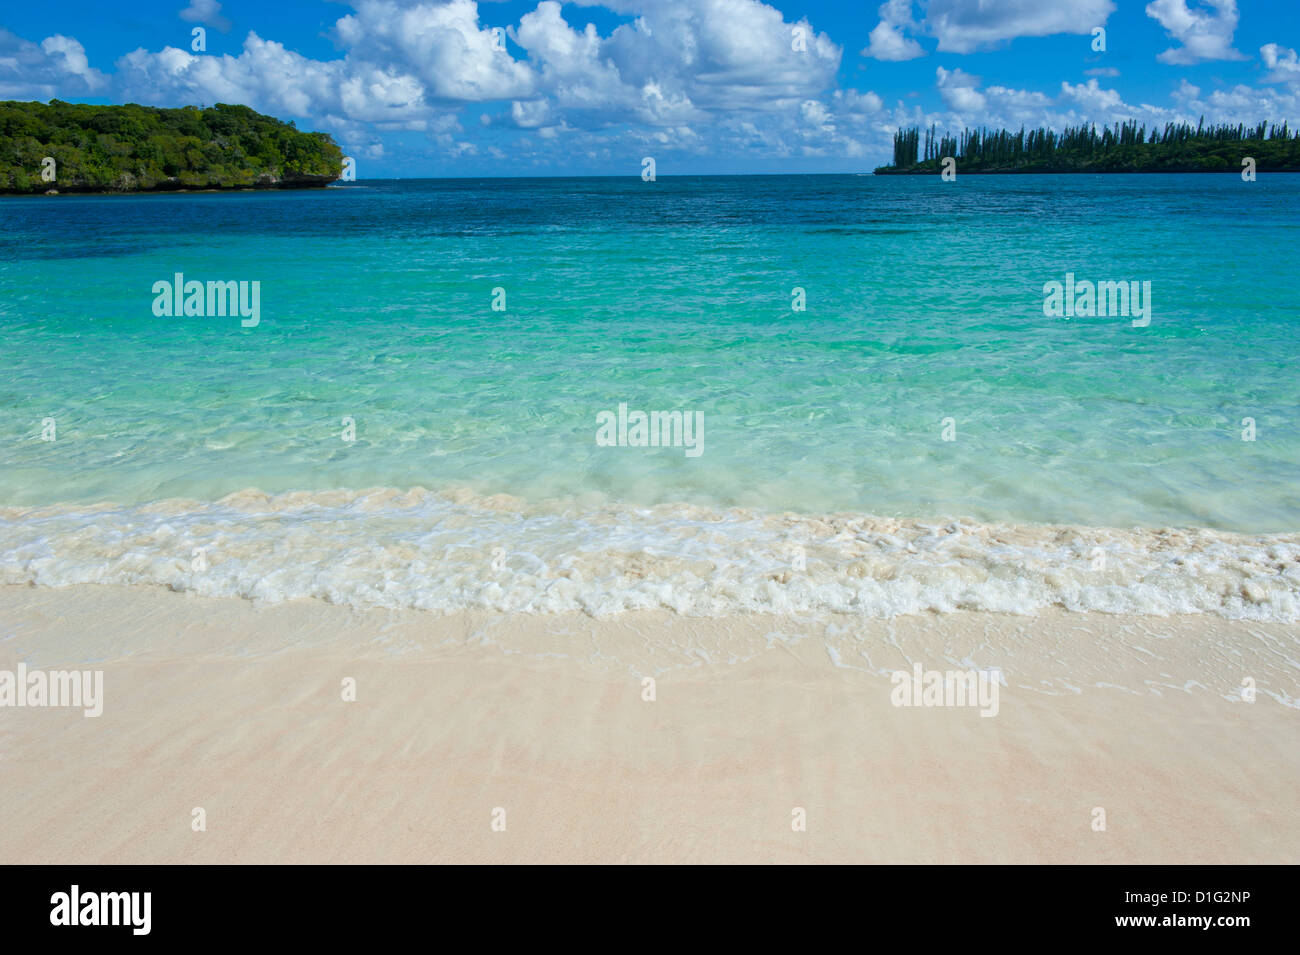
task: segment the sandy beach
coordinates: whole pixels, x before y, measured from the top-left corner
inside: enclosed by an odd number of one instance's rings
[[[1300,728],[1296,627],[1195,616],[1161,618],[1060,612],[1027,617],[972,612],[875,620],[762,616],[702,619],[649,611],[610,617],[357,611],[312,600],[260,606],[241,599],[194,597],[156,587],[0,588],[0,668],[102,669],[103,714],[48,707],[0,708],[0,861],[7,863],[543,862],[1284,863],[1300,860]],[[895,707],[889,673],[919,664],[931,669],[998,668],[1003,677],[996,717],[974,707]],[[1242,697],[1246,677],[1258,687],[1253,703]]]

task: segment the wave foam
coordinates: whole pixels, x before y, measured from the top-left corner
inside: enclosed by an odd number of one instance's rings
[[[825,612],[873,616],[976,610],[1030,614],[1053,605],[1076,611],[1153,614],[1208,613],[1234,619],[1300,621],[1300,535],[1236,535],[1208,530],[1134,530],[882,518],[857,515],[812,516],[662,505],[653,507],[565,502],[531,505],[503,496],[373,489],[269,495],[250,489],[211,503],[171,500],[146,505],[0,509],[0,582],[54,587],[78,584],[159,585],[207,596],[234,596],[272,602],[311,597],[360,608],[414,608],[438,611],[583,612],[600,616],[631,610],[668,609],[684,615],[723,616],[740,612],[804,614]]]

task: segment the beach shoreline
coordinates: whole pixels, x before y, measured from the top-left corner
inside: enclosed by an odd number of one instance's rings
[[[565,862],[1286,863],[1300,859],[1300,790],[1295,627],[1198,615],[1165,618],[1056,611],[1029,617],[973,612],[870,619],[762,615],[698,618],[657,611],[612,615],[357,611],[311,599],[262,606],[237,598],[202,598],[159,587],[0,587],[0,668],[93,668],[103,671],[103,715],[65,708],[0,708],[1,860],[8,863]],[[1003,683],[994,719],[974,707],[895,706],[889,673],[915,666],[1000,673]],[[1258,689],[1250,703],[1242,692],[1245,678]]]

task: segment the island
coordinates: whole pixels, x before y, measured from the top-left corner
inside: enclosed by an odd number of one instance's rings
[[[0,101],[0,194],[127,193],[196,190],[286,189],[322,187],[341,177],[343,152],[327,133],[298,131],[292,122],[284,122],[240,105],[218,104],[211,107],[156,108],[133,104],[113,105],[73,104],[52,99],[49,103]]]
[[[1044,128],[1017,131],[981,129],[964,131],[959,138],[947,133],[940,136],[932,125],[922,141],[919,128],[901,129],[894,136],[894,164],[875,169],[877,175],[921,175],[942,173],[945,158],[953,158],[960,173],[1112,173],[1187,172],[1300,171],[1300,133],[1289,130],[1286,123],[1270,126],[1264,121],[1254,126],[1207,125],[1168,124],[1148,130],[1135,121],[1099,129],[1094,125],[1067,127],[1060,133]]]

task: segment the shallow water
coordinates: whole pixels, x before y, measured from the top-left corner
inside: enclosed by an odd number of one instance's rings
[[[3,580],[150,582],[249,596],[318,596],[365,604],[609,610],[651,605],[704,613],[781,606],[879,614],[962,606],[1029,611],[1041,604],[1296,619],[1300,454],[1300,319],[1294,299],[1300,176],[1144,176],[914,178],[818,176],[372,182],[308,193],[0,199],[0,508]],[[260,282],[260,318],[154,315],[154,283],[179,273],[187,279]],[[1077,279],[1151,282],[1149,326],[1122,316],[1046,317],[1044,283]],[[597,414],[628,409],[690,412],[703,420],[703,449],[598,446]],[[963,528],[965,558],[928,553],[900,573],[892,547],[872,536],[892,520],[910,527]],[[276,498],[271,519],[217,501],[230,495],[415,487],[434,493]],[[858,525],[885,564],[849,569],[862,555],[836,551],[832,513]],[[804,546],[809,578],[764,590]],[[515,556],[497,585],[481,567],[499,550]],[[482,502],[510,494],[511,521],[491,521]],[[628,585],[620,555],[646,553],[642,577]],[[1074,560],[1059,580],[1038,574],[1031,551],[1048,563]],[[1026,553],[995,552],[994,537],[1032,538]],[[1175,549],[1159,527],[1206,529]],[[183,579],[199,547],[212,570]],[[580,585],[553,576],[591,560]],[[695,562],[687,580],[663,555]],[[806,311],[791,309],[793,288],[804,289]]]

